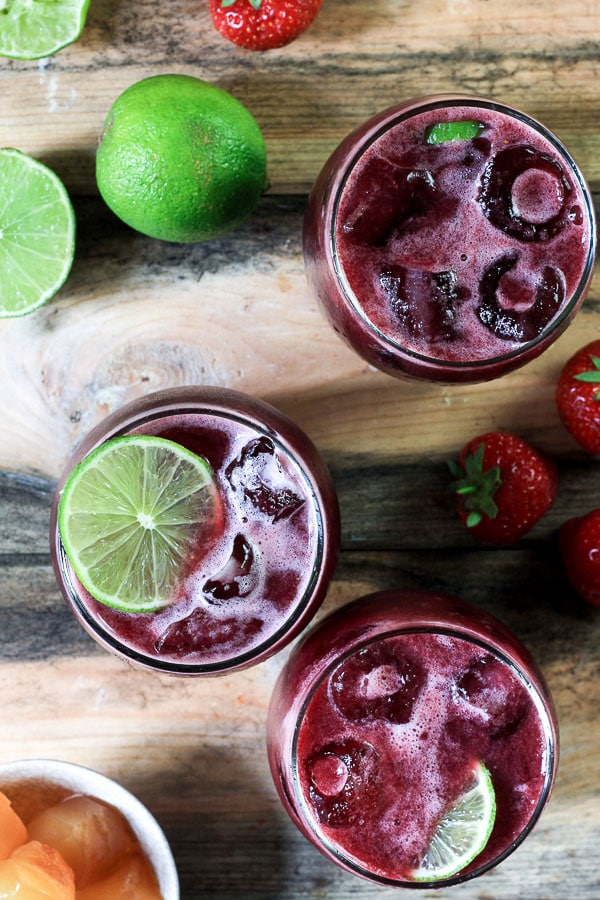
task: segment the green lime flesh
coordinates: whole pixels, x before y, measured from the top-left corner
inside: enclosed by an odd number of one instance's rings
[[[76,465],[67,478],[58,506],[58,527],[64,549],[78,579],[95,600],[126,612],[152,612],[165,607],[172,599],[190,556],[214,519],[218,497],[212,471],[208,463],[175,442],[147,435],[111,438]]]
[[[481,123],[470,120],[462,120],[464,121],[444,122],[439,122],[431,126],[427,131],[425,137],[426,144],[440,144],[455,141],[461,141],[470,140],[478,136],[482,132],[484,127]]]
[[[77,40],[80,36],[85,24],[90,0],[0,0],[0,56],[24,60],[32,60],[50,56]]]
[[[412,874],[413,881],[421,882],[436,882],[454,877],[464,869],[483,851],[489,840],[494,825],[496,810],[495,792],[489,771],[483,763],[477,762],[473,770],[473,778],[469,785],[452,806],[446,811],[437,824],[429,845],[420,862],[419,866]]]
[[[13,149],[0,149],[0,317],[13,317],[26,315],[46,302],[60,289],[70,272],[75,252],[75,216],[67,191],[57,175],[44,165],[25,154]]]

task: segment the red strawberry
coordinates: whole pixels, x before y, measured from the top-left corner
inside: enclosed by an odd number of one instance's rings
[[[556,496],[557,474],[555,464],[520,438],[507,432],[491,432],[472,439],[460,450],[459,463],[449,462],[450,469],[455,478],[452,488],[459,497],[458,513],[461,520],[478,539],[496,544],[512,543],[529,531],[551,506]]]
[[[292,41],[309,26],[316,16],[322,4],[322,0],[209,0],[209,6],[214,25],[221,34],[233,43],[246,49],[263,51],[284,46]]]
[[[557,383],[556,396],[556,403],[559,415],[565,427],[583,448],[594,454],[600,453],[600,340],[595,340],[577,351],[567,362],[562,370]]]
[[[559,530],[559,546],[566,574],[577,593],[589,604],[600,607],[600,509],[595,509],[584,516],[571,519],[564,523]]]

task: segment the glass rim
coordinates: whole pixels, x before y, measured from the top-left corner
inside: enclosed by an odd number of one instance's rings
[[[187,663],[148,654],[126,644],[101,623],[81,598],[76,577],[61,539],[57,520],[53,525],[56,554],[62,583],[67,590],[69,602],[85,627],[105,648],[119,656],[148,669],[174,675],[207,675],[224,673],[248,666],[269,654],[305,614],[318,587],[326,553],[326,514],[324,500],[312,473],[300,460],[289,443],[267,425],[259,421],[257,417],[210,406],[210,401],[198,401],[194,404],[187,400],[179,403],[174,400],[167,404],[162,403],[154,410],[144,410],[126,417],[125,422],[108,431],[84,454],[84,459],[97,446],[112,438],[129,433],[147,423],[172,416],[201,415],[223,418],[249,427],[270,438],[283,455],[291,459],[307,491],[307,499],[311,504],[314,512],[316,540],[310,577],[306,581],[300,600],[295,603],[291,612],[277,628],[252,649],[216,661]],[[130,403],[115,414],[126,413]],[[92,433],[99,433],[102,423]],[[157,392],[157,396],[163,397],[165,392]]]
[[[539,687],[526,673],[520,664],[491,641],[479,638],[457,626],[437,624],[430,626],[402,626],[386,628],[383,633],[364,639],[358,638],[352,646],[332,660],[316,677],[302,703],[295,721],[291,744],[291,774],[295,797],[302,815],[302,821],[317,841],[338,864],[364,879],[380,885],[418,890],[450,887],[473,879],[494,868],[514,852],[532,831],[548,801],[554,784],[558,761],[558,737],[549,708]],[[534,809],[522,830],[503,850],[485,863],[465,873],[434,881],[410,881],[376,874],[362,864],[348,856],[325,835],[315,819],[301,786],[298,757],[298,745],[301,728],[311,702],[317,691],[340,665],[358,651],[381,641],[409,634],[435,634],[467,641],[485,650],[507,665],[527,691],[535,706],[546,742],[546,756],[547,762],[543,786]]]
[[[335,274],[343,294],[353,312],[387,350],[419,363],[456,371],[481,370],[521,357],[524,353],[535,349],[554,335],[558,337],[584,299],[595,265],[597,237],[597,223],[593,197],[579,166],[562,141],[540,121],[510,105],[489,98],[457,94],[439,94],[416,99],[390,107],[371,120],[384,119],[345,163],[343,174],[336,188],[332,206],[331,226],[329,232],[330,251]],[[339,208],[342,196],[353,171],[363,155],[375,142],[396,125],[425,111],[455,107],[490,109],[522,122],[539,133],[565,161],[583,196],[590,232],[588,250],[580,279],[569,301],[537,337],[507,352],[482,359],[464,360],[449,360],[416,351],[387,334],[368,317],[349,283],[338,253],[337,228]]]

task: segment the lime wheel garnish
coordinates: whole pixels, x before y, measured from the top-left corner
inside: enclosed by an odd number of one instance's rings
[[[496,810],[495,793],[489,771],[482,762],[477,761],[474,766],[471,779],[463,792],[442,816],[436,825],[433,835],[417,869],[412,872],[412,879],[421,882],[435,882],[447,879],[457,875],[464,869],[481,853],[488,843],[494,825]]]
[[[95,599],[109,606],[128,612],[152,612],[165,607],[172,601],[190,558],[197,553],[198,544],[207,534],[220,505],[213,473],[207,461],[174,442],[150,435],[131,435],[108,440],[77,464],[67,478],[58,506],[58,528],[65,552],[79,581]]]

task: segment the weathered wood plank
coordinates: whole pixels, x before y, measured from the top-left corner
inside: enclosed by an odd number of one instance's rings
[[[269,197],[242,228],[222,240],[187,247],[149,240],[118,224],[97,198],[77,201],[79,240],[74,268],[63,290],[47,305],[26,318],[0,321],[0,406],[0,469],[57,478],[75,444],[110,411],[147,392],[187,383],[224,384],[267,399],[296,419],[326,454],[374,454],[404,459],[450,453],[476,433],[493,428],[515,430],[554,454],[572,453],[577,448],[559,423],[553,402],[554,383],[561,365],[574,350],[600,333],[600,283],[596,277],[579,316],[563,337],[538,360],[494,383],[471,386],[443,386],[395,379],[374,371],[341,341],[325,321],[307,285],[301,250],[303,198]]]
[[[341,6],[333,0],[326,2],[311,29],[289,47],[262,55],[241,50],[221,39],[212,26],[206,5],[188,0],[172,0],[165,15],[149,0],[131,4],[94,0],[82,39],[47,61],[27,63],[0,60],[0,88],[3,98],[0,146],[13,146],[41,157],[56,169],[74,193],[95,193],[94,150],[110,105],[123,88],[147,75],[170,71],[190,73],[225,87],[249,107],[263,129],[268,146],[270,179],[276,192],[306,192],[328,154],[351,129],[379,110],[408,97],[438,92],[457,91],[490,95],[517,106],[542,120],[565,141],[596,188],[600,183],[600,129],[587,127],[588,121],[597,123],[597,86],[600,68],[597,50],[597,10],[594,4],[581,0],[549,9],[534,0],[522,3],[506,18],[487,0],[432,0],[416,5],[395,0],[356,0]]]
[[[576,597],[566,583],[555,548],[548,542],[532,546],[499,550],[480,546],[460,553],[446,549],[403,550],[380,552],[354,550],[342,552],[334,582],[321,614],[363,594],[397,587],[441,591],[461,596],[499,615],[544,659],[555,660],[558,645],[572,654],[582,636],[586,641],[599,617]],[[95,644],[85,636],[80,640],[80,626],[73,620],[59,592],[49,560],[40,558],[0,556],[0,604],[3,626],[2,660],[37,660],[76,656],[95,649]],[[566,618],[572,619],[572,630],[566,635],[557,623]]]
[[[54,483],[48,480],[17,473],[0,472],[0,563],[7,558],[44,555],[48,556],[48,520],[54,487]]]
[[[266,712],[272,685],[287,653],[247,672],[220,679],[180,680],[138,672],[97,649],[87,636],[79,640],[57,609],[61,604],[48,566],[26,567],[0,566],[3,636],[0,670],[3,686],[3,719],[0,728],[0,753],[4,759],[30,755],[58,756],[96,767],[121,780],[154,810],[171,840],[179,868],[184,898],[250,898],[372,897],[373,888],[330,865],[300,837],[281,809],[268,773],[264,744]],[[463,553],[458,566],[455,554],[429,551],[392,554],[345,552],[322,615],[366,591],[395,587],[433,588],[455,592],[497,614],[526,642],[542,664],[555,698],[562,727],[562,761],[555,794],[536,831],[517,853],[482,881],[435,894],[441,898],[512,900],[559,896],[567,884],[570,897],[592,900],[600,884],[595,858],[597,813],[594,797],[600,773],[595,737],[600,675],[597,647],[600,619],[560,590],[553,553],[535,550]],[[40,624],[44,616],[60,627],[60,640],[54,640]],[[26,585],[27,600],[12,592],[12,584]],[[4,628],[7,610],[12,612],[12,627]],[[577,825],[577,841],[572,841],[574,821]],[[394,891],[380,890],[381,896],[394,896]]]
[[[339,499],[342,521],[342,547],[347,550],[392,550],[469,551],[481,548],[456,517],[454,497],[449,489],[451,478],[445,458],[433,454],[428,460],[409,462],[388,455],[349,454],[324,454],[331,472]],[[16,563],[26,565],[28,560],[35,564],[48,557],[48,523],[55,481],[0,471],[0,565]],[[519,542],[519,547],[553,543],[557,529],[568,518],[582,514],[600,503],[598,465],[596,459],[582,455],[556,457],[559,473],[559,490],[555,504],[529,534]]]

